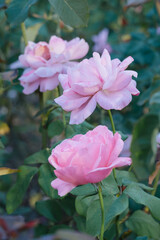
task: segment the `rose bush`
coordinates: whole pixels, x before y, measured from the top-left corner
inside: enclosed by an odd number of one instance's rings
[[[63,196],[69,192],[74,188],[79,185],[90,183],[97,183],[104,179],[111,173],[113,168],[118,167],[126,166],[131,164],[131,158],[125,157],[118,157],[123,148],[124,142],[123,142],[119,133],[114,134],[105,126],[98,126],[93,130],[88,132],[84,135],[80,134],[75,136],[71,139],[67,139],[65,140],[53,150],[51,156],[49,157],[49,161],[52,166],[56,168],[54,172],[58,179],[53,180],[51,184],[53,188],[58,189],[58,195]]]

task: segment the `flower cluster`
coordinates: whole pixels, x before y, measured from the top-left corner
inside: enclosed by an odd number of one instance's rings
[[[109,52],[112,50],[105,46],[109,31],[103,30],[99,36],[92,37],[96,44],[100,44],[105,50],[101,49],[95,46],[95,50],[100,52],[103,50],[101,57],[96,51],[93,55],[90,59],[85,59],[78,63],[70,60],[76,60],[85,56],[88,51],[88,44],[82,39],[76,38],[68,42],[53,35],[48,43],[44,42],[35,43],[29,42],[24,54],[19,57],[21,64],[26,68],[23,74],[19,79],[24,88],[23,92],[28,95],[38,89],[42,92],[56,88],[60,81],[64,93],[54,100],[66,111],[71,112],[70,124],[80,124],[93,113],[97,104],[104,109],[109,110],[111,109],[120,110],[127,106],[132,101],[132,95],[138,95],[139,91],[136,87],[136,81],[131,78],[137,76],[137,72],[130,70],[126,70],[129,65],[134,61],[131,56],[121,61],[118,59],[111,60]],[[119,133],[114,134],[105,126],[98,126],[93,130],[88,132],[84,135],[79,134],[70,139],[65,140],[52,150],[49,160],[50,164],[55,168],[54,172],[57,177],[51,184],[53,188],[57,189],[60,196],[65,195],[77,186],[89,183],[97,183],[107,177],[115,167],[120,167],[131,164],[131,158],[128,157],[128,153],[124,155],[125,149],[124,144]]]
[[[58,75],[61,73],[65,73],[68,66],[73,66],[77,63],[70,61],[79,59],[83,57],[87,54],[89,48],[87,43],[82,39],[76,38],[68,42],[56,36],[52,36],[49,43],[43,42],[35,43],[30,41],[27,46],[23,55],[20,55],[19,60],[22,65],[26,68],[23,73],[23,74],[19,79],[21,84],[24,88],[23,92],[26,94],[30,94],[39,88],[40,91],[43,92],[54,89],[59,85]]]

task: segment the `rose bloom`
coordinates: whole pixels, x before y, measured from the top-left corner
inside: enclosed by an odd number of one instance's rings
[[[106,29],[104,29],[97,35],[92,36],[92,41],[94,42],[93,51],[95,51],[101,53],[102,53],[104,49],[107,49],[110,54],[112,52],[112,48],[110,44],[107,43],[108,40],[109,30],[105,28]]]
[[[120,167],[131,164],[131,159],[127,157],[118,157],[122,150],[124,144],[119,133],[115,133],[115,135],[105,126],[98,126],[93,130],[88,132],[84,135],[80,134],[75,136],[71,139],[67,139],[53,149],[51,155],[49,159],[50,164],[55,168],[54,172],[58,179],[53,180],[51,184],[52,188],[58,189],[58,195],[63,196],[69,192],[74,188],[79,185],[83,185],[89,183],[97,183],[106,178],[111,173],[113,168]]]
[[[137,73],[135,71],[125,70],[128,66],[133,60],[131,56],[122,61],[122,62],[118,59],[111,60],[110,56],[107,50],[105,49],[101,57],[97,52],[93,53],[93,58],[87,59],[84,60],[72,68],[68,68],[67,74],[60,74],[59,79],[64,90],[63,95],[55,99],[55,102],[61,106],[65,111],[71,111],[70,124],[79,124],[81,123],[92,114],[96,107],[97,102],[102,108],[108,110],[113,109],[120,110],[127,106],[132,100],[132,95],[139,95],[139,92],[136,87],[136,82],[132,78],[132,76],[137,77]]]
[[[56,36],[52,36],[49,42],[50,43],[42,42],[35,43],[30,41],[25,49],[24,54],[20,55],[19,60],[22,65],[27,69],[23,71],[23,75],[19,79],[21,84],[24,88],[23,92],[26,94],[30,94],[39,88],[42,93],[48,90],[52,90],[57,87],[59,83],[58,78],[59,73],[65,73],[68,66],[73,66],[77,63],[69,61],[79,59],[83,57],[87,54],[89,48],[87,43],[82,39],[76,38],[70,41],[66,41]]]

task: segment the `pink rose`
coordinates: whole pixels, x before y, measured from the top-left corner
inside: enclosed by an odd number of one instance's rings
[[[97,102],[102,108],[108,110],[113,109],[120,110],[127,106],[132,100],[132,95],[139,95],[139,92],[136,87],[136,82],[132,78],[132,76],[137,77],[137,72],[129,70],[125,70],[128,66],[133,60],[131,56],[122,61],[122,62],[118,59],[111,60],[110,56],[107,50],[105,49],[101,57],[97,52],[93,53],[93,57],[88,60],[86,59],[81,62],[74,67],[67,70],[67,74],[60,74],[59,79],[64,90],[63,95],[55,99],[55,102],[61,106],[65,111],[71,111],[70,124],[79,124],[81,123],[92,114],[96,107]]]
[[[118,157],[123,148],[124,142],[123,142],[119,133],[114,134],[105,126],[98,126],[93,130],[88,132],[84,135],[79,134],[75,136],[71,139],[67,139],[53,149],[51,155],[49,159],[50,164],[55,168],[54,172],[58,179],[53,180],[51,184],[52,188],[58,189],[58,195],[63,196],[69,192],[74,188],[79,185],[90,183],[95,183],[99,182],[107,177],[111,173],[113,168],[120,167],[131,164],[131,159],[126,157]]]
[[[73,66],[77,63],[69,61],[79,59],[83,57],[87,54],[89,48],[87,43],[82,39],[76,38],[70,41],[69,42],[55,36],[52,36],[49,43],[43,42],[35,43],[30,41],[27,46],[23,55],[20,55],[19,60],[23,66],[27,68],[23,73],[23,74],[19,79],[21,84],[24,88],[23,92],[26,94],[32,93],[40,87],[40,92],[44,92],[48,90],[52,90],[57,87],[59,83],[58,78],[59,73],[65,73],[68,66]]]
[[[101,53],[102,53],[104,49],[107,49],[110,54],[112,52],[112,48],[110,44],[107,43],[108,39],[109,30],[105,28],[106,29],[104,29],[100,32],[99,33],[99,34],[92,36],[92,41],[94,42],[93,51],[95,51]]]

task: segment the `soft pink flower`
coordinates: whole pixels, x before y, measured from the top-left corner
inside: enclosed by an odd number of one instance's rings
[[[69,61],[79,59],[83,57],[87,54],[89,48],[87,43],[82,39],[76,38],[70,41],[66,41],[62,39],[55,36],[52,36],[49,43],[43,42],[35,43],[30,41],[27,46],[23,55],[20,55],[19,59],[22,65],[27,68],[19,79],[21,84],[24,88],[23,92],[26,94],[34,93],[33,92],[40,87],[40,91],[43,92],[56,88],[59,83],[58,78],[58,74],[66,72],[67,66],[73,66],[77,63]]]
[[[50,164],[55,168],[54,172],[58,179],[53,180],[51,184],[52,188],[58,189],[58,195],[63,196],[69,192],[74,188],[79,185],[90,183],[95,183],[99,182],[107,177],[111,173],[113,168],[120,167],[131,164],[131,159],[126,157],[118,157],[123,148],[124,142],[123,142],[119,133],[114,134],[105,126],[98,126],[93,130],[88,132],[84,135],[79,134],[75,136],[71,139],[66,139],[59,145],[54,148],[51,155],[49,159]]]
[[[110,56],[107,50],[105,49],[101,57],[97,52],[93,53],[93,57],[88,60],[86,59],[81,62],[74,67],[67,70],[67,74],[60,74],[59,79],[64,90],[63,95],[55,99],[55,102],[61,106],[65,111],[71,111],[70,124],[79,124],[81,123],[92,114],[96,107],[97,102],[102,108],[108,110],[113,109],[120,110],[127,106],[132,100],[132,95],[138,95],[139,93],[136,87],[136,82],[132,78],[132,76],[137,77],[137,72],[129,70],[125,70],[128,66],[133,60],[131,56],[122,61],[122,62],[118,59],[111,60]]]
[[[99,34],[92,36],[92,41],[94,42],[93,51],[95,51],[101,53],[102,53],[104,49],[107,49],[110,54],[112,52],[112,48],[110,44],[107,43],[108,39],[109,30],[105,28],[106,29],[104,29],[100,32],[99,33]]]

